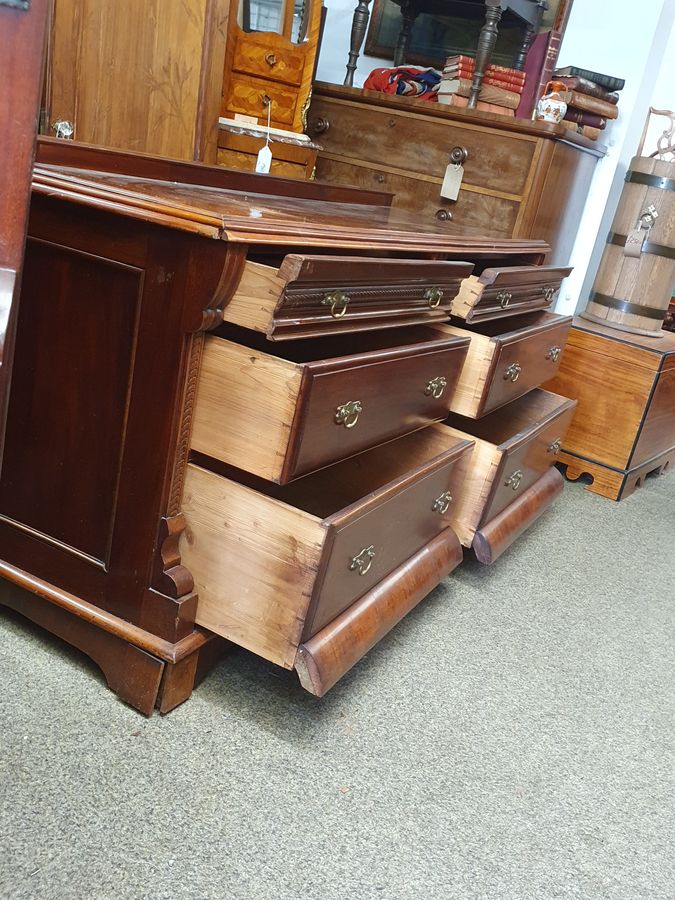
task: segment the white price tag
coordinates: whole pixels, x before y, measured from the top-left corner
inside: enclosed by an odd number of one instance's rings
[[[454,201],[458,199],[459,192],[463,178],[464,170],[461,164],[450,163],[446,168],[444,177],[440,192],[440,194],[443,198]]]
[[[256,170],[255,168],[256,173],[267,174],[270,172],[272,157],[272,153],[270,148],[267,144],[260,149],[257,157]]]
[[[624,255],[631,257],[641,257],[643,244],[648,234],[649,233],[639,228],[638,228],[628,233],[624,247]]]

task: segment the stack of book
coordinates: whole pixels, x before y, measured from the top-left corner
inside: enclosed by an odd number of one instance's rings
[[[483,80],[476,109],[513,117],[520,102],[525,83],[525,73],[510,67],[490,65],[487,69]],[[471,56],[457,55],[447,58],[442,74],[438,92],[438,103],[462,107],[467,107],[475,68],[475,61]]]
[[[618,118],[618,108],[619,92],[625,85],[625,80],[572,66],[554,71],[553,79],[564,84],[567,90],[560,94],[567,104],[567,111],[564,118],[566,127],[591,139],[598,140],[608,121]]]

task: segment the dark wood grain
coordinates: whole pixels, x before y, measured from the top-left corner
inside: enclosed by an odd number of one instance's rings
[[[367,357],[348,357],[343,360],[335,360],[333,365],[327,362],[310,363],[305,366],[300,405],[293,426],[296,442],[288,461],[287,479],[299,476],[442,419],[446,416],[448,402],[461,371],[468,343],[460,340],[456,343],[403,345],[398,350],[374,352]],[[348,429],[334,421],[337,408],[351,400],[358,400],[363,408],[356,425]],[[428,387],[437,378],[444,378],[447,383],[436,399]]]
[[[560,356],[553,358],[550,354],[552,348],[558,348],[561,353],[565,345],[572,321],[572,317],[553,316],[544,318],[541,322],[495,336],[496,347],[493,368],[481,411],[481,415],[493,410],[521,396],[551,378],[558,370],[560,363]],[[521,366],[521,370],[516,381],[512,381],[510,377],[505,377],[508,369],[513,365]],[[492,325],[500,325],[496,321]]]
[[[462,562],[463,551],[453,531],[447,528],[392,572],[381,582],[316,634],[300,645],[295,664],[302,686],[312,694],[321,697],[437,585]]]
[[[484,525],[476,532],[472,546],[478,560],[483,564],[490,565],[535,521],[546,511],[554,500],[563,491],[564,480],[556,468],[551,468],[498,515]]]
[[[675,446],[675,368],[660,373],[652,395],[649,399],[648,405],[639,436],[630,459],[629,467],[633,468]]]
[[[0,5],[0,126],[3,136],[0,146],[0,285],[0,469],[2,464],[8,395],[10,387],[18,307],[20,282],[30,196],[30,181],[35,149],[49,0],[34,0],[29,8],[18,5]]]
[[[324,553],[323,568],[317,581],[305,622],[303,638],[310,637],[336,617],[360,596],[373,587],[406,559],[411,556],[447,527],[448,522],[444,514],[435,508],[435,501],[447,492],[453,497],[459,486],[455,466],[472,445],[464,442],[450,447],[448,451],[371,494],[364,493],[363,499],[325,520],[329,530]],[[350,568],[353,557],[372,544],[375,554],[368,572],[364,575]],[[361,457],[361,478],[370,470],[371,486],[375,479],[382,480],[383,471],[372,471],[369,457]],[[360,464],[355,460],[355,465],[344,469],[344,475],[354,470],[353,484],[359,473],[355,470]],[[375,452],[370,459],[376,464],[379,458]],[[335,482],[340,483],[342,475],[338,471]]]

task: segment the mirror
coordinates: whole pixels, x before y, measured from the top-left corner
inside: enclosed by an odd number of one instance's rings
[[[281,35],[293,43],[299,44],[306,40],[310,0],[239,0],[238,24],[246,32],[271,32]]]

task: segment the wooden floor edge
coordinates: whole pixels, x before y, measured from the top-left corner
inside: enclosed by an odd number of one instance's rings
[[[503,511],[477,531],[473,539],[472,547],[479,562],[488,565],[492,563],[525,531],[536,521],[562,491],[564,486],[564,478],[556,468],[550,468],[529,488]]]
[[[0,577],[57,606],[69,613],[134,646],[139,648],[165,662],[177,663],[201,647],[208,640],[208,633],[198,629],[177,643],[173,644],[115,615],[16,567],[0,559]]]
[[[320,698],[434,588],[459,565],[463,557],[462,548],[454,532],[447,528],[335,619],[313,636],[299,646],[295,661],[295,667],[303,688]]]

